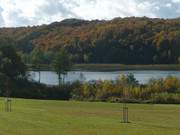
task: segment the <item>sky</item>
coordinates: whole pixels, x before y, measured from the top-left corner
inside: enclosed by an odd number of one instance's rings
[[[112,19],[116,17],[128,17],[133,16],[140,17],[145,16],[153,18],[180,18],[180,0],[0,0],[0,27],[10,27],[31,26],[36,25],[47,24],[69,18],[73,18],[89,20],[100,19],[100,20],[104,19],[107,20]]]

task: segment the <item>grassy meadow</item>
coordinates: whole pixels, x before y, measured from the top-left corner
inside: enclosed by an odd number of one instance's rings
[[[129,115],[130,123],[126,124],[121,123],[122,104],[109,103],[93,102],[85,102],[65,101],[35,100],[17,99],[13,99],[12,104],[12,112],[8,113],[4,111],[4,100],[2,97],[0,100],[0,135],[65,135],[180,135],[180,105],[169,105],[137,104],[129,104]]]

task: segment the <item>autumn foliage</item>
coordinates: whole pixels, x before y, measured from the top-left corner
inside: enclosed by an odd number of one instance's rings
[[[140,18],[130,17],[132,18],[116,18],[112,20],[108,21],[101,20],[89,21],[73,19],[68,19],[61,22],[56,22],[48,25],[36,26],[32,27],[10,28],[0,28],[0,35],[6,35],[13,38],[18,42],[16,48],[23,54],[27,64],[29,62],[27,58],[29,56],[33,49],[37,47],[42,49],[48,57],[44,62],[48,61],[52,62],[53,54],[56,53],[59,48],[64,48],[73,56],[75,63],[112,63],[135,64],[159,64],[180,63],[180,19],[153,19],[144,17]]]

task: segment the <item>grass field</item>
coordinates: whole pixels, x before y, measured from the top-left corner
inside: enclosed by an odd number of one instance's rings
[[[180,135],[180,105],[145,105],[129,104],[129,110],[130,123],[126,124],[121,123],[121,114],[122,104],[106,103],[94,103],[84,102],[62,101],[51,101],[35,100],[13,99],[13,111],[9,113],[5,112],[3,108],[4,103],[4,99],[2,97],[0,100],[0,135]]]

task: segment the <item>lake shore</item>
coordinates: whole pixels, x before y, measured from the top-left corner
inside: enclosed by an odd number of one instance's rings
[[[82,71],[113,71],[134,70],[162,70],[167,71],[171,70],[180,71],[180,64],[170,64],[154,65],[132,65],[116,64],[75,64],[72,69],[72,70],[77,71],[81,70]],[[42,65],[40,69],[42,72],[42,70],[45,71],[51,71],[53,70],[51,66],[49,65]],[[33,68],[32,65],[26,65],[28,66],[28,70],[37,70]]]
[[[176,71],[180,70],[180,64],[178,65],[131,65],[115,64],[78,64],[74,66],[74,69],[77,70],[95,71],[113,71],[128,70],[178,70]]]

